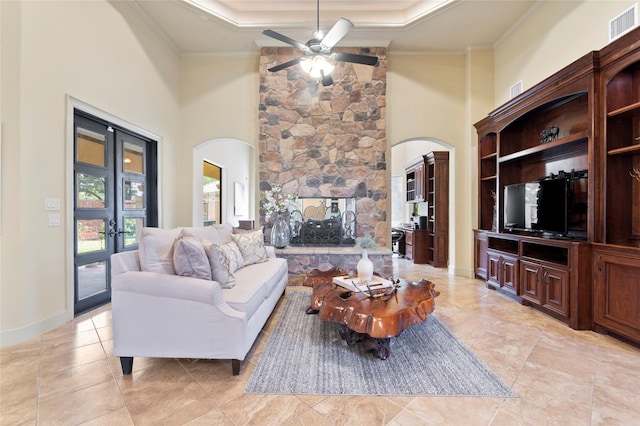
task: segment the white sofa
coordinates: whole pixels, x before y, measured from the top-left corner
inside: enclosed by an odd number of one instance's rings
[[[114,355],[120,357],[123,373],[131,374],[134,357],[158,357],[232,360],[232,375],[239,374],[240,366],[280,298],[284,293],[288,277],[287,261],[276,257],[272,247],[262,247],[266,259],[242,267],[234,272],[236,282],[221,283],[214,280],[177,275],[170,258],[176,255],[175,242],[184,230],[200,238],[203,243],[212,242],[219,246],[235,240],[231,225],[218,225],[212,227],[160,230],[156,228],[145,228],[140,238],[140,250],[116,253],[111,258],[112,311],[113,325]]]

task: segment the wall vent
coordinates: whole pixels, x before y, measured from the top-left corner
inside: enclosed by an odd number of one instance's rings
[[[522,81],[519,81],[512,86],[511,85],[510,92],[510,97],[513,98],[522,93],[522,85],[523,87]]]
[[[609,22],[609,42],[614,40],[629,32],[638,25],[637,3],[630,8],[620,14],[614,18]]]

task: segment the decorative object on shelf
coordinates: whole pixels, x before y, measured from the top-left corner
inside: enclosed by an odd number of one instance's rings
[[[634,167],[632,171],[629,172],[631,177],[632,177],[640,182],[640,169]]]
[[[557,140],[559,135],[559,128],[557,127],[549,127],[551,128],[544,129],[540,134],[540,144],[544,144]]]
[[[265,211],[266,218],[269,219],[275,211],[276,216],[273,222],[270,239],[271,244],[277,248],[283,248],[289,245],[291,234],[291,229],[288,222],[289,213],[297,208],[296,202],[299,194],[287,194],[283,193],[281,184],[277,182],[270,185],[272,189],[263,191],[261,194],[262,207]]]
[[[497,198],[495,190],[491,190],[490,193],[491,198],[494,200],[493,203],[493,213],[492,226],[492,230],[493,232],[497,232],[498,228],[498,216],[496,200]]]
[[[362,248],[362,257],[360,261],[359,260],[356,266],[358,280],[361,282],[368,282],[372,280],[373,272],[373,264],[368,257],[368,249],[373,249],[377,248],[377,244],[371,236],[371,235],[367,233],[362,237],[358,237],[356,240],[356,246]]]
[[[291,234],[291,230],[288,221],[285,216],[288,215],[284,212],[278,211],[271,230],[270,241],[273,246],[279,249],[285,248],[289,245]]]

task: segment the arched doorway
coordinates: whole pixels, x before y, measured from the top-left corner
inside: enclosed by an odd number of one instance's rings
[[[404,165],[419,156],[432,151],[449,151],[449,157],[449,269],[452,274],[455,263],[455,226],[451,226],[455,221],[455,178],[456,174],[455,165],[455,148],[449,144],[436,138],[422,137],[404,140],[394,144],[391,148],[391,188],[390,192],[391,200],[391,226],[397,226],[398,222],[408,222],[413,211],[412,207],[404,198],[404,193],[406,186]]]
[[[207,162],[220,168],[220,196],[221,212],[220,223],[230,223],[237,227],[239,220],[250,220],[254,218],[255,206],[255,168],[254,149],[252,145],[239,139],[227,138],[215,138],[204,141],[193,148],[193,169],[192,192],[193,196],[192,221],[192,226],[203,226],[203,164]]]

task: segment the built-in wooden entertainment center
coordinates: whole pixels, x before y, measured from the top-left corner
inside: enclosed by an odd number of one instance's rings
[[[488,286],[505,292],[524,304],[532,305],[564,321],[573,329],[592,329],[615,334],[640,344],[640,30],[636,29],[599,51],[591,52],[495,110],[475,125],[478,133],[478,229],[474,230],[476,277],[486,280]],[[555,212],[546,204],[542,212],[542,190],[532,185],[524,213],[528,217],[522,223],[505,220],[505,197],[513,205],[513,197],[504,188],[532,182],[543,182],[551,179],[566,181],[566,191]],[[558,212],[552,233],[541,224],[541,216],[551,216]]]

